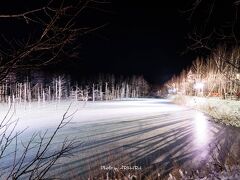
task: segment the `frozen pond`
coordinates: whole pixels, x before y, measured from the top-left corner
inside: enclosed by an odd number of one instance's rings
[[[158,99],[137,99],[133,100],[88,103],[66,101],[59,103],[34,104],[17,106],[15,109],[13,118],[19,118],[19,122],[17,128],[19,130],[29,127],[23,137],[26,140],[33,131],[48,129],[52,129],[57,126],[66,110],[71,103],[71,107],[69,113],[75,112],[72,120],[65,128],[60,131],[55,140],[55,144],[59,144],[64,137],[76,137],[81,146],[73,150],[75,155],[71,158],[62,160],[60,165],[56,165],[51,172],[61,177],[68,177],[81,176],[84,180],[93,169],[99,169],[100,166],[122,161],[127,163],[131,162],[143,168],[155,165],[167,170],[172,167],[174,162],[184,166],[199,166],[203,163],[210,160],[211,154],[216,151],[216,144],[221,143],[220,152],[231,151],[239,152],[240,129],[225,126],[209,121],[209,117],[198,111],[172,104],[168,100]],[[0,116],[2,119],[8,108],[6,105],[0,105]]]

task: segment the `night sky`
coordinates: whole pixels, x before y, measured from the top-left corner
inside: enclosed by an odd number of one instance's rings
[[[173,75],[178,73],[184,68],[190,65],[196,56],[192,53],[183,54],[187,48],[187,44],[188,40],[187,36],[192,30],[194,26],[199,27],[204,23],[201,19],[201,15],[192,23],[187,20],[188,15],[182,11],[187,10],[193,1],[189,0],[161,1],[142,1],[144,2],[134,1],[115,0],[110,3],[101,5],[100,9],[86,9],[82,16],[77,20],[79,24],[83,23],[83,26],[93,27],[104,26],[78,39],[80,46],[78,50],[78,57],[73,60],[66,60],[62,63],[52,66],[50,70],[70,73],[75,78],[87,76],[95,76],[100,73],[122,75],[130,76],[135,74],[142,75],[151,83],[157,85],[163,83]],[[21,23],[0,21],[1,33],[8,37],[21,38],[27,35],[29,31],[33,31],[34,26],[27,25],[27,28],[23,28]],[[4,13],[15,13],[35,8],[44,1],[38,2],[38,4],[34,1],[19,1],[10,0],[1,2],[0,10]],[[218,9],[218,13],[222,16],[216,16],[222,20],[223,13],[222,12],[224,5]],[[210,9],[204,7],[202,9],[207,16]],[[212,7],[208,0],[207,7]],[[215,19],[211,19],[215,22],[219,22]],[[225,11],[229,13],[232,9]]]
[[[184,8],[183,4],[179,4],[179,1],[167,1],[170,3],[130,3],[130,1],[114,1],[112,4],[112,13],[104,13],[108,18],[106,21],[109,25],[87,37],[82,49],[83,55],[81,64],[83,68],[82,71],[88,71],[90,74],[99,72],[129,75],[136,74],[142,74],[151,83],[160,84],[169,79],[174,74],[179,72],[184,67],[190,64],[193,58],[188,55],[183,56],[181,55],[186,49],[186,42],[187,34],[189,31],[188,24],[189,24],[181,10]]]

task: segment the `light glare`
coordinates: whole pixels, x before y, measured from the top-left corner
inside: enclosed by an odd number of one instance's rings
[[[195,84],[194,87],[196,89],[203,89],[204,85],[203,83],[199,82]]]

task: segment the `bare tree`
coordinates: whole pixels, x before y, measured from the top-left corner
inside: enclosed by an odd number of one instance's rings
[[[238,98],[240,89],[239,82],[239,73],[238,69],[233,66],[239,66],[240,60],[240,56],[239,48],[235,48],[231,50],[228,50],[224,47],[218,47],[218,49],[215,49],[209,57],[204,59],[202,58],[198,58],[193,62],[191,67],[187,70],[182,72],[179,76],[175,76],[166,84],[169,89],[173,89],[180,93],[184,95],[199,95],[201,90],[201,95],[208,96],[219,96],[223,98],[228,98],[226,97],[234,98]],[[225,59],[229,59],[232,64],[226,63]],[[201,84],[202,87],[199,87],[199,84]]]
[[[199,56],[203,57],[205,62],[203,64],[206,71],[202,71],[201,67],[195,67],[201,61],[197,60],[193,62],[192,70],[200,70],[203,74],[202,80],[203,78],[208,85],[209,94],[218,89],[216,93],[221,94],[224,98],[226,93],[235,94],[235,91],[239,91],[236,86],[240,86],[239,82],[236,78],[236,75],[240,73],[240,60],[238,55],[240,39],[239,29],[240,27],[238,11],[239,11],[240,5],[238,0],[228,1],[206,0],[190,0],[190,6],[184,12],[186,13],[190,23],[192,27],[188,35],[189,44],[187,47],[187,52],[190,51],[195,53]],[[215,78],[215,83],[212,82]]]
[[[18,121],[12,120],[14,114],[11,114],[11,110],[14,106],[11,106],[8,111],[6,115],[3,119],[0,124],[0,178],[9,179],[17,179],[21,178],[36,179],[44,179],[50,169],[59,159],[64,157],[68,157],[72,155],[71,150],[75,149],[75,140],[71,139],[65,138],[58,148],[59,149],[54,149],[52,146],[53,141],[57,134],[59,130],[66,126],[71,120],[74,113],[69,114],[70,105],[64,114],[59,124],[49,137],[47,131],[43,134],[39,132],[32,135],[27,143],[20,142],[20,135],[24,134],[25,129],[17,133],[16,129]],[[6,159],[7,157],[8,166],[4,166],[6,163]]]
[[[2,37],[2,41],[6,42],[0,46],[0,81],[4,79],[10,73],[19,69],[23,69],[37,67],[45,66],[52,63],[55,63],[64,57],[71,57],[76,56],[76,49],[80,45],[76,41],[79,36],[93,31],[101,27],[82,27],[75,21],[86,8],[97,8],[97,4],[105,3],[105,1],[91,1],[93,0],[73,1],[72,5],[65,1],[49,0],[49,2],[43,6],[36,9],[31,10],[15,14],[0,14],[0,21],[3,20],[23,21],[26,25],[31,24],[37,25],[37,33],[31,34],[27,37],[20,41],[16,39],[10,40],[6,39],[4,35]]]
[[[184,12],[186,13],[190,23],[193,27],[191,31],[188,36],[189,41],[189,45],[186,50],[195,51],[203,51],[204,54],[209,53],[218,46],[224,44],[231,48],[239,46],[240,38],[239,30],[240,24],[238,20],[238,12],[240,7],[238,0],[228,1],[204,0],[190,0],[190,6]]]

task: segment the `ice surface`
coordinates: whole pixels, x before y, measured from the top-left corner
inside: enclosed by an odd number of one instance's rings
[[[48,103],[39,103],[35,102],[23,104],[16,104],[11,106],[10,114],[14,113],[12,120],[19,119],[17,130],[28,128],[28,130],[41,130],[56,127],[59,123],[69,106],[70,108],[68,114],[74,113],[72,122],[85,123],[91,123],[105,121],[107,119],[112,122],[114,119],[119,117],[124,118],[129,116],[134,117],[132,116],[140,117],[146,115],[157,113],[175,111],[184,109],[183,107],[173,105],[170,107],[163,105],[170,102],[168,100],[150,99],[138,99],[134,100],[126,99],[122,101],[98,102],[92,102],[60,101],[62,102],[57,101]],[[3,119],[9,109],[9,104],[0,104],[0,119]]]
[[[231,150],[235,148],[235,144],[240,140],[240,132],[236,130],[209,121],[209,117],[195,110],[173,104],[169,100],[161,99],[126,99],[121,101],[87,102],[73,102],[67,101],[44,103],[18,104],[10,110],[14,114],[13,119],[20,119],[16,130],[20,130],[28,127],[27,131],[22,135],[22,139],[27,141],[33,131],[43,131],[47,129],[51,130],[55,128],[68,108],[71,104],[68,114],[74,113],[72,121],[63,129],[59,132],[54,140],[53,145],[56,149],[65,137],[76,137],[81,146],[74,150],[75,156],[72,158],[62,160],[60,165],[56,165],[52,171],[53,175],[65,176],[86,175],[91,172],[91,168],[97,169],[102,165],[109,163],[109,156],[114,155],[114,158],[128,162],[134,162],[138,165],[145,167],[155,164],[162,167],[170,167],[173,161],[180,163],[186,167],[190,163],[198,166],[205,162],[210,160],[212,152],[215,152],[215,143],[220,142],[225,145],[229,145],[228,149]],[[7,104],[0,104],[0,118],[4,117],[9,107]],[[230,138],[234,135],[234,139]],[[102,164],[95,164],[99,162]]]

